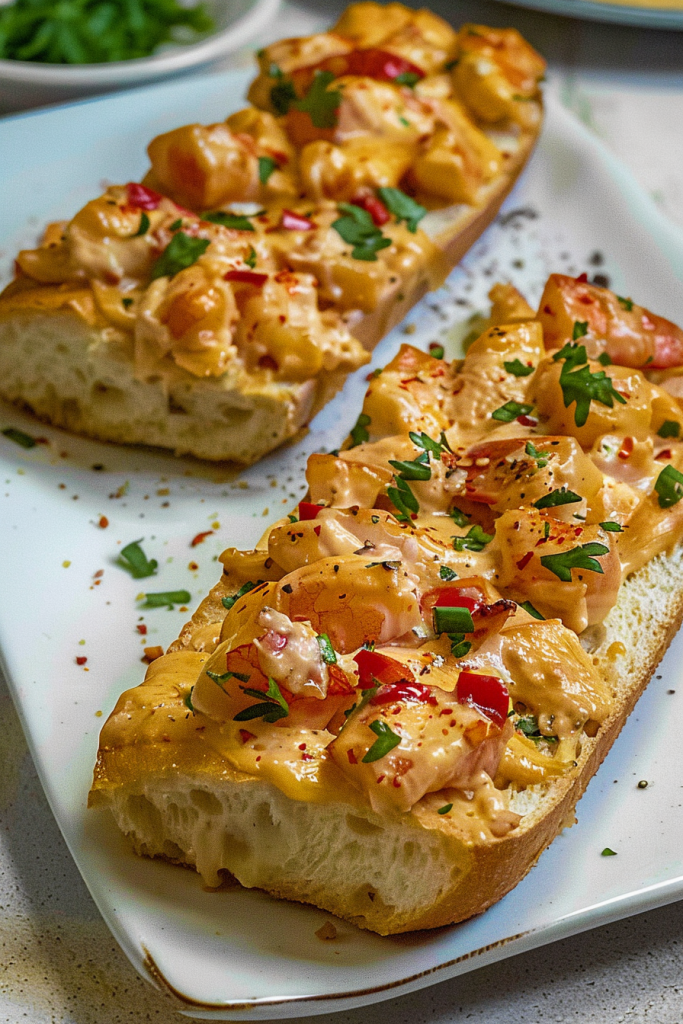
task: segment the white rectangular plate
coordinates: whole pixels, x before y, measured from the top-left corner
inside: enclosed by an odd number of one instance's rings
[[[195,604],[218,577],[217,555],[226,545],[251,546],[268,523],[288,510],[304,493],[303,469],[308,452],[338,445],[358,416],[367,370],[356,375],[315,421],[307,437],[241,474],[149,451],[90,442],[44,426],[15,409],[0,406],[0,429],[13,425],[48,441],[26,452],[0,435],[0,528],[3,541],[0,635],[7,673],[43,785],[63,834],[102,914],[137,969],[177,994],[180,1006],[194,1017],[251,1020],[312,1014],[362,1005],[436,982],[496,959],[682,897],[681,810],[683,682],[679,681],[683,642],[679,636],[579,807],[579,824],[560,836],[521,885],[484,915],[454,928],[382,939],[339,922],[337,940],[323,943],[314,934],[329,915],[239,888],[207,893],[195,873],[136,858],[105,813],[85,811],[99,728],[122,690],[142,680],[141,646],[170,643],[188,614],[156,609],[145,614],[146,638],[139,635],[138,591],[188,588]],[[487,289],[498,279],[512,279],[535,302],[550,271],[606,273],[617,291],[683,323],[683,240],[607,152],[561,109],[551,104],[539,149],[500,217],[439,292],[428,297],[407,319],[416,328],[408,339],[399,327],[378,348],[372,365],[385,364],[405,339],[423,348],[437,339],[455,356],[463,320],[485,306]],[[144,146],[154,134],[189,121],[216,121],[240,105],[246,80],[242,73],[198,78],[0,122],[3,246],[7,274],[17,246],[32,244],[44,220],[69,217],[107,181],[138,179],[145,170]],[[134,581],[114,563],[120,546],[139,537],[161,566],[155,580]],[[191,538],[209,528],[215,532],[193,549]],[[617,851],[616,857],[600,857],[605,846]]]

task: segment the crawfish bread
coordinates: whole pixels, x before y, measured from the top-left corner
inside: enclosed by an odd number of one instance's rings
[[[155,138],[148,147],[152,167],[143,182],[111,187],[67,222],[50,225],[39,248],[18,253],[16,277],[0,297],[0,393],[54,424],[105,440],[156,445],[208,459],[251,463],[297,433],[355,369],[368,362],[368,352],[427,290],[438,286],[494,216],[532,150],[540,128],[543,61],[516,31],[469,25],[457,31],[426,10],[366,2],[350,6],[331,31],[271,44],[259,53],[260,73],[248,92],[251,104],[217,125],[186,125]]]
[[[482,911],[516,885],[565,824],[665,650],[682,617],[683,409],[670,391],[681,379],[683,332],[673,324],[584,280],[553,275],[548,281],[537,316],[509,286],[496,286],[491,327],[471,345],[463,362],[450,364],[407,346],[369,385],[362,415],[340,454],[313,454],[308,461],[309,500],[271,528],[255,551],[225,550],[223,576],[168,652],[150,665],[144,684],[123,694],[102,731],[90,803],[108,807],[138,853],[196,867],[210,887],[229,871],[244,885],[310,903],[382,934],[446,925]]]

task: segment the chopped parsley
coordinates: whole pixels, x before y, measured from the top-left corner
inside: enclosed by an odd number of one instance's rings
[[[612,365],[612,361],[608,353],[604,350],[597,358],[597,360],[601,365],[606,366]]]
[[[30,449],[36,446],[37,443],[35,439],[17,428],[9,427],[2,430],[2,434],[10,440],[22,447],[26,449]]]
[[[625,298],[617,295],[617,300],[624,310],[630,312],[633,308],[633,301],[629,298]]]
[[[592,372],[587,364],[586,350],[584,346],[569,343],[553,356],[554,361],[564,360],[559,381],[563,394],[564,406],[568,407],[572,402],[576,402],[575,415],[575,425],[581,427],[585,424],[589,414],[591,401],[596,401],[612,409],[615,400],[622,404],[626,404],[626,400],[614,387],[612,379],[604,371]]]
[[[317,71],[307,93],[302,99],[293,101],[293,105],[299,110],[308,114],[314,127],[321,129],[329,129],[335,127],[337,120],[337,109],[341,103],[342,93],[338,90],[328,90],[328,86],[334,81],[335,75],[329,71]]]
[[[528,601],[519,603],[519,607],[523,608],[524,610],[534,618],[541,621],[545,621],[545,617]]]
[[[624,532],[623,527],[619,523],[611,521],[606,521],[599,524],[601,528],[607,532]]]
[[[290,105],[296,101],[297,97],[294,85],[291,79],[286,78],[283,72],[276,64],[272,63],[269,72],[270,77],[277,79],[276,84],[271,88],[270,95],[270,101],[277,114],[284,116],[288,112]]]
[[[516,377],[525,377],[531,375],[534,371],[536,367],[523,364],[519,358],[515,358],[513,361],[505,361],[503,364],[506,371]]]
[[[193,238],[182,231],[178,231],[152,267],[151,276],[152,280],[167,276],[171,277],[194,264],[210,245],[210,239]]]
[[[542,565],[564,582],[572,582],[571,569],[583,569],[603,574],[603,568],[594,556],[601,556],[608,553],[609,549],[606,545],[595,542],[591,542],[567,551],[552,555],[542,556],[540,560]]]
[[[148,216],[145,212],[142,212],[138,229],[135,233],[133,237],[137,237],[145,235],[149,229],[150,225],[150,220]]]
[[[486,533],[478,523],[470,528],[468,532],[465,536],[455,537],[453,539],[454,548],[456,551],[469,550],[477,552],[482,551],[487,544],[493,539],[493,536]]]
[[[469,515],[461,511],[457,506],[453,506],[450,510],[448,514],[459,527],[467,527],[470,515]]]
[[[217,224],[233,230],[248,231],[253,232],[255,229],[249,218],[245,215],[222,211],[209,211],[200,215],[202,220]]]
[[[125,546],[120,552],[117,562],[120,566],[130,573],[134,579],[139,579],[149,577],[155,574],[159,563],[154,559],[148,560],[140,545],[142,538],[138,541],[132,542]]]
[[[322,658],[325,664],[329,665],[337,663],[337,657],[328,634],[324,633],[316,636],[316,639],[319,646]]]
[[[457,578],[457,574],[454,570],[447,566],[441,565],[439,572],[439,577],[443,580],[449,582]]]
[[[680,434],[680,423],[676,421],[666,420],[662,424],[657,432],[657,435],[662,438],[678,438]]]
[[[181,228],[183,223],[182,218],[178,218],[170,225],[169,230],[173,232],[177,231]]]
[[[414,480],[425,481],[431,479],[431,469],[429,465],[429,452],[425,451],[411,461],[405,461],[389,460],[389,464],[403,480]]]
[[[575,321],[573,325],[572,340],[576,341],[580,338],[586,336],[588,332],[588,322]]]
[[[611,848],[605,847],[601,852],[601,856],[605,857],[610,856],[615,856],[617,855],[616,851],[612,850]]]
[[[407,86],[413,88],[421,78],[422,76],[415,72],[403,72],[392,79],[395,84]]]
[[[513,401],[509,401],[502,406],[491,413],[491,417],[496,420],[507,423],[511,422],[521,415],[526,415],[532,411],[533,405],[520,403]]]
[[[417,499],[411,490],[406,480],[400,476],[396,478],[396,487],[387,487],[387,495],[398,510],[396,518],[400,521],[408,522],[412,519],[412,515],[419,513],[419,504]]]
[[[558,489],[554,490],[543,496],[532,504],[534,508],[541,509],[560,506],[582,501],[581,496],[570,490],[565,487]]]
[[[122,300],[122,304],[127,311],[133,304],[134,300],[130,297],[123,297]]]
[[[443,815],[448,814],[453,807],[453,803],[449,803],[444,805],[436,811],[438,814]]]
[[[378,737],[362,759],[362,763],[372,763],[382,758],[401,742],[401,736],[393,732],[387,723],[379,718],[368,725],[374,734]]]
[[[438,459],[444,450],[451,452],[452,451],[444,432],[442,430],[439,441],[435,441],[424,432],[419,433],[411,431],[409,434],[411,441],[418,447],[433,454]]]
[[[350,433],[352,443],[349,447],[355,447],[368,441],[370,436],[367,427],[371,424],[371,419],[366,413],[361,413]]]
[[[194,714],[195,712],[194,706],[192,700],[192,696],[194,688],[193,685],[183,698],[183,702],[188,709]]]
[[[219,674],[207,669],[205,674],[211,679],[222,689],[224,689],[223,684],[233,677],[244,683],[248,682],[250,678],[248,674],[229,671]]]
[[[541,451],[537,449],[531,441],[528,441],[525,446],[525,452],[527,455],[535,460],[538,468],[544,468],[547,466],[550,455],[550,453],[546,451]]]
[[[274,171],[277,170],[279,165],[275,159],[269,156],[260,156],[258,159],[258,172],[260,184],[266,184]]]
[[[655,491],[658,496],[658,500],[660,508],[669,508],[678,503],[683,497],[683,474],[676,469],[672,465],[667,465],[660,473],[655,483]]]
[[[377,190],[379,197],[386,207],[396,218],[398,222],[405,221],[407,229],[414,234],[420,221],[426,214],[428,210],[399,189],[390,187],[381,187]]]
[[[257,699],[258,703],[251,705],[234,715],[233,721],[249,721],[254,719],[261,718],[266,722],[271,724],[289,715],[289,706],[282,695],[278,685],[273,678],[269,676],[268,683],[268,688],[266,692],[244,687],[240,687],[246,695]]]
[[[231,609],[237,600],[252,590],[263,581],[257,581],[257,583],[250,581],[244,583],[234,595],[223,597],[221,603],[227,610]]]
[[[145,600],[142,607],[171,607],[175,604],[188,604],[191,600],[191,594],[186,590],[151,593],[144,594]]]
[[[256,266],[257,258],[257,253],[251,245],[250,247],[250,251],[248,255],[244,260],[247,266],[249,266],[252,270]]]
[[[368,211],[358,205],[347,203],[339,203],[338,208],[344,215],[333,222],[331,227],[335,229],[345,242],[353,246],[351,256],[356,259],[368,261],[377,261],[376,252],[391,245],[393,240],[384,236]]]

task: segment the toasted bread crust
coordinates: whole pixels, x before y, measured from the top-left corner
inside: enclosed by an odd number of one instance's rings
[[[339,368],[302,382],[262,381],[228,373],[208,381],[176,368],[171,377],[150,382],[137,378],[131,343],[110,340],[111,331],[96,311],[89,288],[53,285],[27,290],[17,289],[15,281],[0,298],[0,395],[29,410],[46,422],[105,441],[158,446],[211,461],[231,460],[248,466],[296,435],[342,386],[349,371]],[[441,211],[444,221],[430,232],[443,261],[442,271],[451,271],[494,218],[534,148],[539,129],[525,129],[498,177],[482,191],[483,206],[462,206]],[[410,285],[387,294],[371,313],[353,312],[349,318],[350,333],[370,352],[427,292],[436,268],[426,266]],[[540,102],[537,126],[542,122]]]
[[[679,583],[683,557],[683,545],[671,553],[658,556],[623,582],[618,601],[603,624],[599,643],[590,649],[595,662],[614,693],[614,709],[594,738],[586,737],[575,768],[569,774],[551,782],[523,817],[519,827],[500,840],[468,842],[446,818],[421,818],[413,812],[388,820],[365,808],[298,803],[264,782],[235,771],[226,763],[187,763],[183,785],[209,792],[218,799],[247,787],[252,801],[270,806],[275,816],[291,815],[304,845],[312,835],[333,846],[337,835],[344,837],[344,815],[362,815],[370,828],[379,828],[397,844],[409,831],[412,844],[417,843],[426,858],[431,849],[435,876],[450,863],[453,875],[429,904],[407,908],[392,907],[390,892],[380,890],[360,907],[358,891],[346,892],[339,883],[339,864],[327,885],[311,880],[305,866],[298,877],[290,871],[273,876],[272,867],[260,875],[252,868],[243,876],[238,859],[228,867],[244,885],[261,888],[273,895],[312,904],[383,935],[453,924],[484,911],[508,892],[527,874],[545,848],[574,818],[575,807],[647,685],[683,619],[683,593]],[[189,864],[197,864],[197,851],[164,851],[165,836],[143,831],[124,809],[129,796],[142,793],[163,807],[175,795],[178,773],[165,768],[157,756],[129,774],[130,765],[118,777],[115,764],[125,764],[126,750],[101,750],[92,803],[110,805],[120,826],[130,834],[137,852]],[[204,600],[169,651],[201,651],[219,631],[224,612],[221,599],[229,590],[223,578]],[[367,867],[370,872],[374,853],[368,839]],[[176,764],[179,752],[166,750]]]

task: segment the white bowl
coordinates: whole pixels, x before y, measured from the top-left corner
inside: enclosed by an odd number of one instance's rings
[[[59,65],[28,61],[0,60],[0,112],[16,111],[146,83],[201,67],[219,59],[245,45],[272,21],[280,4],[280,0],[206,0],[206,6],[214,20],[216,31],[193,44],[165,44],[162,52],[150,57],[108,63],[81,65]]]

